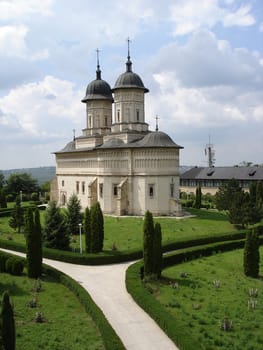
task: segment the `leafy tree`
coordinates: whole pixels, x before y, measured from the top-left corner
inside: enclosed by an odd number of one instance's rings
[[[244,258],[243,260],[244,272],[246,276],[257,278],[259,274],[259,264],[260,260],[259,249],[259,241],[258,234],[253,230],[254,231],[249,231],[247,232],[245,244],[244,249]]]
[[[153,273],[153,267],[154,263],[153,258],[153,248],[154,242],[153,244],[154,238],[153,240],[154,232],[154,226],[152,213],[150,211],[146,211],[144,219],[143,234],[144,232],[143,249],[144,270],[144,276],[146,277],[150,277]]]
[[[257,182],[256,193],[256,205],[259,210],[263,213],[263,181],[259,181]]]
[[[3,294],[2,303],[1,317],[2,329],[2,337],[3,349],[10,350],[15,350],[15,327],[14,314],[13,309],[10,302],[8,292],[4,292]]]
[[[255,181],[251,181],[249,185],[249,193],[250,201],[253,205],[254,202],[254,204],[256,203],[257,189],[257,183]]]
[[[37,192],[39,191],[39,187],[38,183],[36,179],[33,179],[31,175],[27,173],[15,173],[10,175],[6,181],[6,193],[12,193],[17,195],[21,191],[25,194],[29,194],[33,192]]]
[[[76,194],[72,194],[72,195],[69,199],[67,206],[67,222],[70,234],[75,235],[77,235],[79,232],[79,223],[83,222],[82,221],[82,218],[80,201],[77,196]]]
[[[217,192],[215,196],[216,205],[218,210],[229,210],[229,209],[233,203],[233,198],[234,200],[235,196],[242,192],[242,188],[239,185],[238,181],[234,179],[231,179],[231,180],[221,186]]]
[[[1,187],[0,190],[0,208],[7,208],[7,203],[5,193],[3,189]]]
[[[50,202],[49,206],[46,211],[45,215],[44,234],[44,238],[45,246],[51,248],[66,250],[70,249],[69,248],[70,238],[69,239],[68,229],[65,218],[58,207],[57,207],[55,202]]]
[[[5,182],[5,177],[2,171],[0,171],[0,188],[1,190],[4,186]]]
[[[37,278],[41,276],[42,270],[42,242],[41,229],[40,218],[38,209],[35,210],[34,215],[31,208],[28,208],[25,221],[25,232],[27,252],[27,262],[28,276],[31,278]]]
[[[201,208],[202,196],[201,186],[199,184],[198,187],[196,189],[196,193],[194,206],[196,209],[200,209]]]
[[[85,237],[86,247],[86,251],[87,253],[91,252],[91,213],[88,207],[86,207],[84,214],[84,222],[83,229]]]
[[[92,253],[96,253],[101,252],[103,248],[104,234],[104,221],[102,212],[100,206],[99,202],[97,202],[91,207],[90,218],[91,238],[91,242],[90,249]]]
[[[162,269],[162,236],[161,225],[157,222],[154,227],[154,231],[153,248],[153,273],[157,278],[158,279],[160,278]]]
[[[19,196],[18,196],[16,200],[16,204],[15,205],[9,221],[9,226],[13,228],[15,230],[17,229],[19,234],[20,232],[21,234],[21,230],[24,224],[24,213]]]

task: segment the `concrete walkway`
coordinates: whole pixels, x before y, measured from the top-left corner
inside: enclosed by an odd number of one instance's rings
[[[87,266],[71,264],[47,259],[44,259],[43,262],[63,272],[81,284],[88,292],[94,301],[102,311],[122,341],[127,350],[158,350],[162,349],[169,350],[173,350],[178,349],[175,345],[157,325],[133,300],[126,289],[125,282],[125,276],[126,270],[131,263],[126,263],[110,265],[96,266]],[[23,254],[1,249],[7,252],[24,256]]]

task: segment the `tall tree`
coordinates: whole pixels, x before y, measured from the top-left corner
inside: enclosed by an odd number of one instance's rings
[[[19,196],[18,196],[16,200],[16,203],[13,210],[11,214],[11,217],[9,221],[9,226],[13,228],[15,230],[17,229],[19,234],[20,232],[21,234],[21,230],[24,224],[24,213]]]
[[[146,211],[144,218],[144,222],[143,231],[144,235],[143,246],[143,250],[144,270],[144,276],[146,277],[150,277],[153,273],[153,263],[154,265],[153,258],[153,244],[154,228],[153,217],[151,212],[150,211]]]
[[[201,187],[199,184],[198,187],[196,189],[196,193],[194,206],[196,209],[200,209],[201,208],[202,200],[202,194]]]
[[[70,234],[75,235],[79,234],[79,224],[82,223],[81,205],[79,200],[76,194],[72,194],[70,198],[69,199],[67,206],[67,222]]]
[[[91,207],[90,218],[91,238],[91,252],[96,253],[101,252],[103,248],[104,234],[104,224],[103,215],[100,206],[99,202],[97,202]]]
[[[261,211],[262,214],[263,212],[263,181],[259,181],[257,182],[256,193],[256,204],[257,208]]]
[[[243,259],[244,272],[246,276],[257,278],[259,274],[259,264],[260,260],[259,247],[259,240],[257,232],[254,229],[253,231],[249,231],[247,232],[245,244],[244,249],[244,261]]]
[[[15,327],[14,314],[13,309],[10,302],[8,292],[4,292],[3,294],[2,303],[1,318],[2,324],[2,338],[3,348],[7,350],[15,350],[15,345],[16,341],[15,336]]]
[[[243,191],[236,179],[231,179],[231,180],[222,186],[221,186],[217,192],[215,197],[217,209],[222,210],[228,210],[231,206],[236,195]]]
[[[5,194],[4,190],[0,187],[0,208],[7,208],[7,203]]]
[[[162,234],[161,225],[157,222],[154,226],[154,230],[153,249],[153,273],[156,277],[158,279],[160,278],[162,269]]]
[[[64,216],[61,212],[57,207],[55,202],[50,202],[49,206],[45,213],[44,234],[44,243],[46,247],[65,250],[68,250],[70,241],[67,224]]]
[[[257,183],[255,181],[251,181],[249,185],[249,195],[250,201],[253,205],[254,204],[256,203],[257,189]]]
[[[39,191],[39,187],[38,183],[36,179],[33,179],[31,175],[27,173],[14,173],[10,175],[6,181],[6,193],[12,193],[16,195],[21,191],[26,194],[29,194],[33,192],[37,192]]]
[[[38,209],[37,208],[33,214],[32,208],[28,208],[26,215],[25,224],[26,248],[27,246],[27,264],[28,276],[31,278],[37,278],[41,276],[42,270],[42,240],[41,229],[40,218]]]
[[[83,229],[85,237],[86,247],[86,251],[87,253],[91,252],[91,215],[90,210],[87,206],[84,213],[84,222]]]
[[[0,188],[1,190],[4,186],[5,182],[5,177],[2,171],[0,171]]]

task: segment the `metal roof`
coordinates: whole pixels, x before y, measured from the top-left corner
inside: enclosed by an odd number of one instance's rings
[[[263,167],[256,166],[250,167],[240,167],[237,166],[233,167],[195,167],[181,174],[180,178],[183,180],[207,180],[211,179],[218,180],[229,180],[233,179],[240,180],[263,180]]]

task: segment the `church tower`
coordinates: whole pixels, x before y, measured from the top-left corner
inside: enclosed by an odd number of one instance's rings
[[[144,98],[144,94],[150,91],[144,86],[144,85],[139,75],[138,75],[132,71],[132,63],[130,58],[129,39],[128,40],[128,55],[126,65],[126,72],[120,75],[116,81],[115,85],[112,91],[114,94],[114,118],[112,128],[112,132],[116,133],[119,132],[135,131],[138,132],[148,132],[148,125],[145,121]]]

